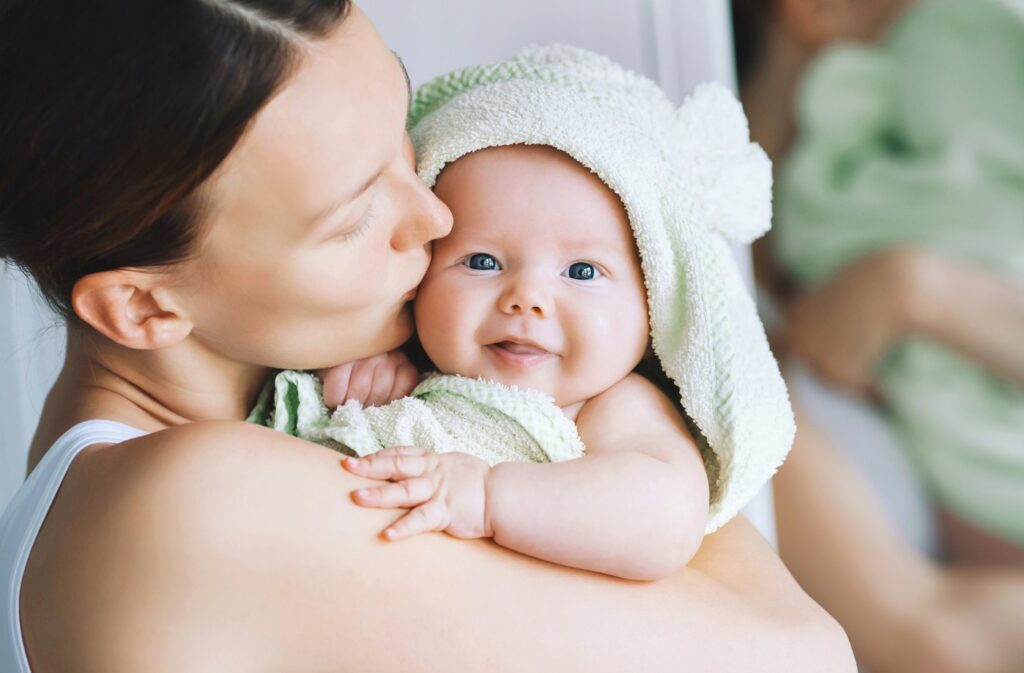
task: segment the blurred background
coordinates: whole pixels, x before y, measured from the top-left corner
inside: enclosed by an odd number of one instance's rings
[[[754,138],[773,156],[776,177],[774,230],[753,246],[762,313],[769,321],[799,420],[793,453],[774,481],[780,554],[803,587],[843,624],[866,671],[1024,671],[1024,10],[1018,0],[731,0],[739,87]]]
[[[1024,0],[521,0],[514,3],[467,0],[365,0],[361,5],[407,64],[414,85],[468,63],[506,58],[528,44],[559,41],[592,49],[652,78],[678,103],[696,83],[713,78],[737,89],[748,115],[752,136],[768,150],[776,169],[775,227],[752,250],[738,249],[791,390],[800,428],[791,457],[768,488],[746,512],[773,543],[802,586],[846,627],[863,670],[875,673],[1024,673],[1024,27]],[[0,272],[0,508],[24,480],[26,453],[46,392],[62,364],[64,332],[16,270]]]

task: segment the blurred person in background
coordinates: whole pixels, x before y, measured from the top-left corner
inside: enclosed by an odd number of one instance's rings
[[[798,440],[775,486],[781,555],[804,587],[847,628],[860,662],[872,671],[1024,671],[1024,249],[1024,14],[1015,0],[732,0],[741,91],[754,137],[777,162],[776,229],[754,249],[759,283],[785,322],[778,331],[798,409]],[[832,386],[876,405],[903,455],[865,461],[873,437],[844,434],[841,445],[799,399],[808,386],[807,366]],[[905,459],[927,491],[938,535],[933,547],[907,534],[883,491]]]

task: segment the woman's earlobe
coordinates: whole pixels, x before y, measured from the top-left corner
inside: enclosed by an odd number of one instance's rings
[[[114,342],[126,347],[141,350],[154,350],[174,345],[185,339],[191,332],[193,325],[169,300],[156,280],[160,274],[120,269],[88,275],[77,281],[72,291],[72,308],[80,319]]]

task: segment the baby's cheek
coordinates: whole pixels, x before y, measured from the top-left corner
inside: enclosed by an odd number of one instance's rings
[[[447,372],[450,367],[456,366],[458,358],[458,337],[460,330],[460,317],[457,298],[438,282],[422,284],[414,306],[416,328],[421,344],[431,361],[441,370]]]

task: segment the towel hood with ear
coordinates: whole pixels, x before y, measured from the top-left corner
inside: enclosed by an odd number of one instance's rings
[[[469,153],[491,147],[519,144],[547,145],[561,150],[595,173],[622,199],[635,235],[647,288],[653,348],[666,374],[678,387],[682,405],[702,434],[712,496],[707,532],[712,532],[734,516],[772,476],[791,448],[795,427],[787,392],[729,244],[750,242],[770,229],[772,165],[760,147],[750,142],[747,121],[738,102],[726,88],[716,84],[700,85],[677,110],[653,82],[619,67],[606,58],[574,47],[553,46],[528,49],[506,62],[466,68],[435,79],[416,91],[408,127],[417,152],[419,176],[432,188],[444,166]]]

